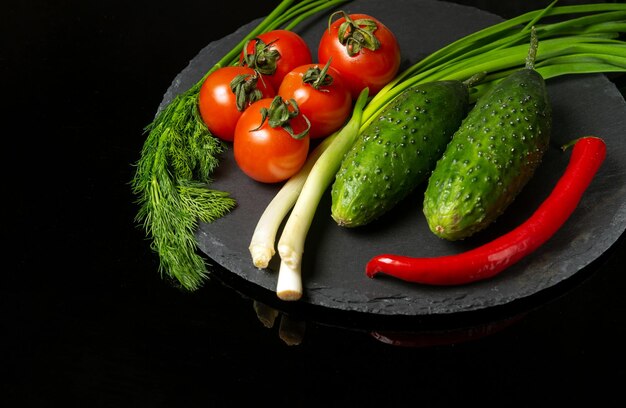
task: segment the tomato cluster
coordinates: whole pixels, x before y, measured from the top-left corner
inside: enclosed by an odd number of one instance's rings
[[[306,161],[312,140],[327,137],[342,127],[351,113],[353,102],[363,88],[368,87],[370,95],[374,95],[397,74],[400,63],[400,49],[394,34],[378,20],[368,15],[337,12],[341,16],[323,32],[318,46],[317,63],[313,62],[312,53],[304,39],[294,32],[286,30],[273,30],[262,34],[245,44],[239,58],[239,65],[220,68],[208,75],[199,91],[198,106],[201,117],[212,134],[227,142],[232,142],[235,160],[242,171],[254,180],[265,183],[274,183],[284,181],[296,173]]]

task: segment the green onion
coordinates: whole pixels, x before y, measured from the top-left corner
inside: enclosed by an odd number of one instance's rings
[[[266,208],[259,220],[255,229],[249,246],[249,250],[253,260],[253,264],[260,269],[267,268],[269,263],[275,252],[274,244],[280,224],[295,203],[310,172],[317,160],[339,134],[339,130],[332,135],[324,139],[309,155],[302,168],[285,183]]]
[[[595,4],[555,7],[556,0],[545,9],[533,11],[491,26],[466,36],[434,52],[404,71],[373,97],[363,113],[362,131],[392,99],[411,86],[430,81],[452,79],[461,80],[483,71],[490,73],[477,88],[478,92],[472,94],[473,99],[479,97],[483,90],[514,69],[521,68],[526,53],[530,27],[535,26],[539,42],[539,50],[537,56],[537,64],[554,55],[573,57],[568,64],[571,68],[567,70],[562,67],[552,73],[559,75],[579,72],[584,73],[626,72],[621,65],[601,63],[594,65],[582,60],[582,54],[593,51],[606,57],[623,54],[626,42],[616,39],[626,31],[626,4]],[[540,24],[541,19],[559,17],[563,20],[554,23]],[[585,67],[582,71],[575,66],[580,63]],[[543,71],[551,72],[544,63]]]
[[[302,294],[301,271],[301,263],[305,240],[318,205],[323,194],[331,183],[339,168],[344,155],[356,139],[361,122],[362,112],[368,97],[368,91],[366,87],[358,97],[351,117],[347,124],[342,128],[313,165],[291,212],[278,243],[278,249],[281,259],[281,266],[279,272],[277,287],[277,296],[284,300],[298,300]]]

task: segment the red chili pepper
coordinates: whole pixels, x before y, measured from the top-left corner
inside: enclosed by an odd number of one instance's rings
[[[581,198],[606,156],[606,146],[603,140],[597,137],[587,136],[574,141],[574,147],[568,166],[549,196],[532,215],[529,219],[508,233],[484,245],[460,254],[426,258],[420,258],[389,254],[378,255],[367,262],[366,273],[370,278],[379,273],[386,274],[410,282],[434,285],[459,285],[490,278],[517,262],[534,251],[555,234],[577,207]],[[562,148],[567,148],[571,143]]]

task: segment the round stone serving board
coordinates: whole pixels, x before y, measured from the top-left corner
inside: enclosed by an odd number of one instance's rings
[[[449,242],[436,238],[428,229],[422,211],[423,186],[419,188],[393,211],[370,225],[359,229],[345,229],[337,226],[330,217],[330,196],[328,192],[321,201],[307,238],[303,263],[304,294],[300,302],[331,309],[382,315],[422,316],[450,314],[484,309],[506,304],[538,293],[568,279],[598,258],[624,233],[626,222],[626,103],[616,87],[602,74],[549,79],[548,87],[554,114],[552,144],[535,176],[501,218],[486,230],[461,242]],[[607,158],[574,214],[557,234],[537,251],[491,280],[455,287],[431,287],[407,283],[387,277],[367,278],[364,272],[366,263],[372,256],[382,253],[395,253],[412,256],[436,256],[461,252],[486,242],[508,231],[526,219],[548,195],[567,165],[569,154],[561,152],[558,147],[575,138],[591,134],[603,137],[608,147]],[[228,215],[210,224],[201,224],[197,233],[198,247],[208,256],[209,261],[268,291],[275,291],[279,261],[277,254],[266,271],[253,267],[248,249],[249,241],[260,216],[281,185],[263,185],[248,178],[236,167],[230,148],[224,155],[219,169],[214,173],[212,188],[229,192],[237,201],[237,207]],[[368,13],[380,19],[397,35],[402,51],[404,68],[460,37],[501,21],[501,17],[470,7],[430,0],[359,0],[344,4],[343,11]],[[174,80],[164,97],[161,108],[177,94],[189,88],[223,55],[233,47],[261,18],[242,27],[234,33],[207,45]],[[304,37],[315,56],[320,35],[328,21],[326,13],[304,24],[295,30]]]

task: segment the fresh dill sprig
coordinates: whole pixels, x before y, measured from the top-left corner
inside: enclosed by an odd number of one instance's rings
[[[175,97],[163,110],[159,111],[153,121],[144,129],[147,134],[131,185],[132,191],[136,196],[139,207],[136,220],[145,230],[152,249],[159,255],[159,272],[175,281],[184,289],[195,290],[201,287],[208,274],[205,259],[198,253],[195,235],[199,222],[211,222],[225,215],[235,207],[236,202],[228,193],[209,189],[210,176],[219,164],[220,155],[225,151],[226,145],[210,133],[199,115],[197,103],[199,90],[206,76],[218,68],[236,63],[239,54],[247,41],[264,32],[279,28],[291,29],[306,18],[319,12],[344,3],[349,0],[282,0],[272,12],[267,16],[227,54],[219,61],[191,88]]]

